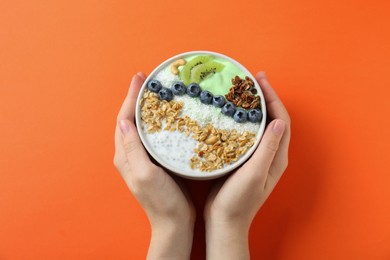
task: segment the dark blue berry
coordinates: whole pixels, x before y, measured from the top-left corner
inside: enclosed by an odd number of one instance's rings
[[[154,80],[150,80],[147,84],[147,88],[152,92],[158,93],[161,88],[162,88],[162,84],[157,80],[153,79]]]
[[[200,94],[200,99],[201,103],[206,104],[211,104],[213,97],[213,96],[209,91],[205,90],[203,90]]]
[[[195,97],[199,96],[199,95],[201,91],[201,90],[200,86],[196,83],[192,83],[187,86],[187,94],[191,97]]]
[[[221,95],[217,95],[219,96],[214,96],[212,102],[212,104],[216,107],[222,107],[226,102],[225,98]]]
[[[239,108],[240,109],[237,109],[235,113],[233,118],[234,118],[235,121],[239,123],[243,123],[247,121],[248,117],[247,111],[243,109]]]
[[[183,82],[177,81],[179,82],[174,82],[171,88],[171,89],[173,93],[173,94],[181,96],[182,95],[186,93],[186,88]]]
[[[234,114],[236,110],[236,108],[234,104],[230,102],[228,102],[222,107],[221,111],[224,115],[231,116],[231,118]]]
[[[252,109],[250,110],[249,110],[248,114],[248,118],[250,122],[257,123],[255,122],[260,122],[263,116],[262,111],[259,109]]]
[[[164,100],[169,101],[173,99],[173,94],[171,90],[172,89],[170,89],[163,87],[162,87],[158,93],[159,96],[161,100]]]

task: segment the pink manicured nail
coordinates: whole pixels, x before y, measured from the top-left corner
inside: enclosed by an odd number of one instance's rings
[[[272,129],[274,133],[278,135],[282,135],[283,131],[284,133],[285,126],[285,122],[282,120],[278,119],[274,124]]]
[[[129,132],[130,128],[129,124],[127,120],[120,120],[120,128],[123,135],[125,135]]]

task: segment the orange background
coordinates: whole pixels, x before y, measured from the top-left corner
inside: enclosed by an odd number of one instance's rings
[[[223,53],[237,60],[254,73],[264,69],[289,111],[293,122],[289,167],[279,184],[254,221],[250,235],[250,246],[252,259],[390,259],[390,173],[389,169],[390,95],[390,2],[385,0],[363,1],[342,0],[316,1],[303,0],[293,1],[144,1],[72,0],[42,1],[1,0],[0,8],[0,259],[144,259],[148,248],[150,228],[145,215],[113,166],[113,138],[116,115],[125,96],[132,75],[140,70],[149,73],[164,60],[176,54],[191,50],[209,50]],[[200,216],[196,228],[193,259],[203,259],[205,249]],[[210,182],[190,182],[196,205],[200,209]]]

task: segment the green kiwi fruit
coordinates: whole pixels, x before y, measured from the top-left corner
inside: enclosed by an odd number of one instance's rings
[[[224,68],[224,64],[214,61],[208,61],[208,62],[198,65],[193,68],[191,72],[191,82],[194,82],[199,83],[204,79],[210,76],[211,76],[217,72],[219,72]]]
[[[192,59],[185,64],[183,68],[180,72],[180,74],[179,74],[181,79],[185,85],[188,85],[193,82],[191,82],[191,72],[194,67],[205,63],[211,60],[213,57],[209,55],[201,55],[203,56],[198,56]]]

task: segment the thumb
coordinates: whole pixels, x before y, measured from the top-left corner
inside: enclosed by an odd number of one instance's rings
[[[253,167],[260,170],[260,172],[268,173],[270,167],[277,151],[278,151],[280,141],[282,137],[283,133],[285,129],[285,122],[280,119],[276,119],[271,122],[268,126],[257,149],[254,154],[251,158],[249,162]]]
[[[123,141],[124,152],[125,152],[130,172],[139,172],[142,167],[150,163],[150,161],[138,135],[137,130],[134,124],[127,119],[119,120],[119,126],[121,130]]]

